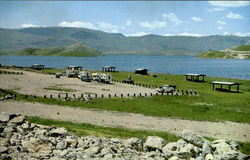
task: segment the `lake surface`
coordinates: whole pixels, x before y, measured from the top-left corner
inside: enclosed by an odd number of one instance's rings
[[[65,68],[70,65],[82,66],[84,69],[101,70],[103,66],[115,66],[117,71],[129,71],[134,72],[138,68],[145,68],[149,69],[149,72],[160,73],[184,74],[189,73],[201,73],[210,76],[225,77],[243,79],[250,79],[250,60],[228,59],[198,59],[192,56],[155,56],[133,55],[108,55],[101,57],[69,57],[47,56],[22,56],[4,55],[0,55],[0,64],[5,65],[9,65],[14,64],[17,66],[25,66],[29,67],[33,64],[43,64],[47,67],[60,68]]]

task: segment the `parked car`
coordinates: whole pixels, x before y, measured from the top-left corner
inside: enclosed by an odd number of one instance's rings
[[[176,87],[173,85],[165,85],[163,86],[158,88],[155,90],[159,93],[173,93],[174,92]]]
[[[128,79],[122,81],[122,83],[130,84],[134,84],[134,82],[131,78],[131,76],[128,76]]]
[[[81,81],[87,82],[91,82],[91,79],[90,72],[86,71],[80,71],[78,75],[78,78],[82,80]]]
[[[78,66],[68,66],[66,70],[66,73],[67,77],[78,77],[78,74],[81,70],[82,72],[82,67]]]

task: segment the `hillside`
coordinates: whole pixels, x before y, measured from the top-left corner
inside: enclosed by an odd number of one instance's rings
[[[199,55],[195,57],[202,58],[208,58],[225,59],[250,59],[250,45],[241,45],[243,46],[238,46],[228,49],[219,51],[217,50],[209,50],[205,52],[203,52]]]
[[[103,55],[99,51],[89,47],[80,42],[66,47],[61,47],[43,48],[26,48],[19,51],[14,51],[9,53],[16,55],[34,55],[51,56],[99,56]]]
[[[39,28],[10,29],[4,29],[0,28],[0,52],[15,51],[27,48],[40,48],[63,47],[71,45],[76,43],[81,42],[90,47],[96,49],[100,51],[104,54],[140,54],[163,55],[196,55],[202,52],[210,49],[215,50],[223,50],[234,46],[250,44],[250,37],[224,36],[217,36],[219,35],[201,37],[181,36],[171,36],[147,35],[139,37],[127,37],[119,33],[108,33],[100,31],[81,28],[48,27],[43,27]]]

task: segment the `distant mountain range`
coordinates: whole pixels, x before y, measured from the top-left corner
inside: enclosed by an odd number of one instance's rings
[[[101,56],[102,54],[101,52],[95,49],[88,47],[81,42],[79,42],[72,45],[64,47],[60,47],[42,48],[27,48],[17,51],[9,51],[10,54],[19,55],[31,55],[54,56]]]
[[[26,48],[40,48],[63,47],[72,45],[81,42],[87,46],[100,51],[104,54],[134,54],[157,55],[197,55],[201,52],[209,50],[222,50],[236,46],[250,44],[250,37],[224,36],[220,36],[218,35],[201,37],[183,36],[161,36],[152,34],[139,37],[127,37],[119,33],[108,33],[100,31],[81,28],[46,27],[39,28],[10,29],[0,28],[0,53],[6,53],[12,51],[19,51]]]

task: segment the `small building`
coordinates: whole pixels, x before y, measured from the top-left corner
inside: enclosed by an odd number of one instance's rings
[[[207,75],[201,74],[196,74],[191,73],[184,75],[186,76],[186,80],[190,81],[199,82],[204,82],[204,77]]]
[[[34,64],[33,63],[32,68],[35,69],[39,70],[44,69],[44,65],[38,64]]]
[[[115,71],[116,67],[110,66],[103,66],[102,69],[104,72],[116,72],[116,69]]]
[[[215,88],[216,83],[218,85],[220,85],[220,88],[216,88],[216,90],[225,91],[232,92],[234,91],[231,91],[231,86],[235,86],[236,84],[237,91],[235,92],[239,93],[239,87],[240,83],[230,82],[225,82],[213,81],[212,84],[213,91]],[[228,89],[223,88],[223,84],[224,86],[228,86]]]
[[[147,71],[149,70],[144,68],[140,68],[135,70],[135,74],[148,75]]]

